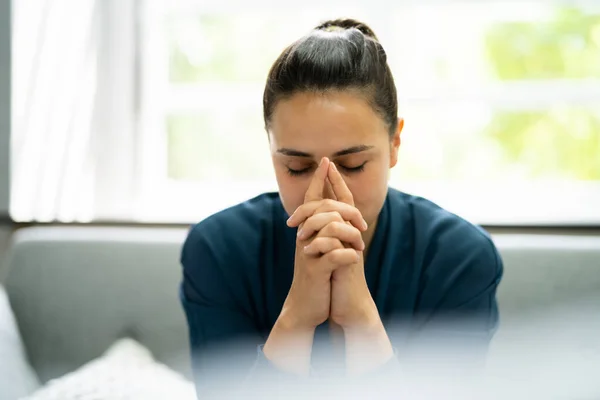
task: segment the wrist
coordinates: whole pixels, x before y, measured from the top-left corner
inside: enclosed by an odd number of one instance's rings
[[[394,356],[394,352],[393,348],[382,321],[377,313],[370,312],[365,315],[362,322],[349,326],[343,327],[346,346],[346,361],[347,373],[350,375],[359,375],[375,369],[386,363]]]
[[[298,319],[294,318],[294,314],[283,311],[275,323],[263,348],[263,353],[265,357],[279,369],[298,375],[305,376],[309,375],[314,330],[307,326],[299,323]]]
[[[316,328],[317,325],[309,322],[298,316],[298,313],[293,312],[292,310],[284,306],[276,322],[276,326],[277,325],[283,330],[287,332],[296,332],[300,333],[313,332]]]
[[[376,331],[383,326],[377,309],[373,301],[371,300],[357,311],[355,315],[351,320],[347,321],[341,325],[346,335],[351,334],[367,333]]]

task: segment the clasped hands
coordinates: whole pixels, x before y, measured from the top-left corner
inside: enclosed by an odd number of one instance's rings
[[[361,329],[380,322],[377,310],[366,283],[363,252],[366,248],[361,234],[369,229],[360,212],[354,205],[353,195],[333,162],[323,158],[314,174],[305,196],[304,202],[290,217],[286,223],[291,227],[298,227],[293,283],[283,308],[293,314],[295,322],[302,327],[312,328],[328,320],[342,327],[345,332],[354,329]]]

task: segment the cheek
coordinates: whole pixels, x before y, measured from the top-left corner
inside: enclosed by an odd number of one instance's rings
[[[387,170],[380,169],[366,171],[355,178],[346,179],[347,184],[353,195],[355,205],[369,224],[375,223],[385,199],[387,192]]]
[[[280,197],[285,210],[290,216],[304,201],[304,196],[310,182],[310,178],[296,177],[290,176],[286,171],[276,171],[276,178],[279,190]]]

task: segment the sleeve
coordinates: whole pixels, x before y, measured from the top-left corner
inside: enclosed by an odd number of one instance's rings
[[[243,304],[243,297],[238,293],[239,287],[229,282],[231,274],[224,274],[224,268],[233,268],[233,276],[237,275],[235,265],[222,265],[241,262],[235,252],[215,240],[214,231],[211,235],[205,234],[206,228],[200,229],[196,226],[189,234],[181,252],[181,262],[183,269],[183,278],[180,288],[180,299],[188,322],[192,361],[192,369],[199,398],[223,398],[224,394],[246,389],[266,379],[283,374],[274,367],[262,353],[262,348],[265,338],[258,328],[250,312],[247,304]]]
[[[420,357],[450,363],[449,367],[456,368],[462,363],[467,369],[480,368],[485,361],[489,344],[498,327],[499,315],[496,294],[503,272],[503,265],[499,254],[492,241],[486,233],[471,225],[457,224],[450,229],[447,229],[434,238],[425,253],[422,285],[418,302],[418,311],[411,337],[411,348],[417,350]]]

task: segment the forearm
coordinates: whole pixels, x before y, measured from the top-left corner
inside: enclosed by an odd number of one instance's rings
[[[283,311],[276,322],[271,332],[263,349],[266,358],[278,368],[284,371],[292,373],[301,376],[308,376],[310,371],[311,354],[314,337],[315,328],[304,327],[297,324],[292,315]]]
[[[386,363],[393,357],[394,353],[391,343],[379,315],[375,312],[362,324],[344,328],[344,332],[346,351],[346,367],[348,376],[354,376],[363,374],[378,368]]]

